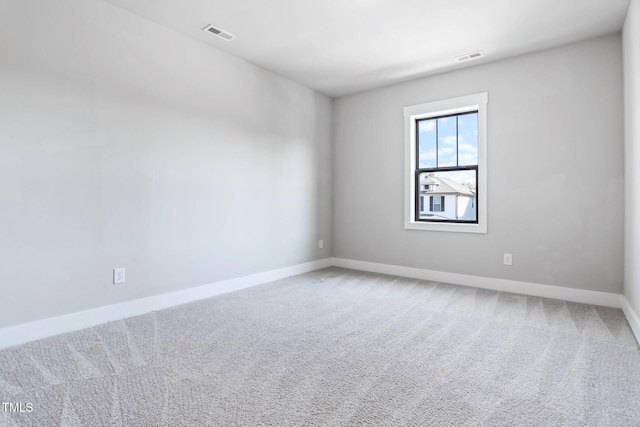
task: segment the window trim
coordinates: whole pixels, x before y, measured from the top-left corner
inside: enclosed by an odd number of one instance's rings
[[[404,228],[412,230],[461,232],[476,233],[487,233],[487,196],[488,192],[487,173],[487,153],[488,149],[487,130],[487,115],[488,93],[484,92],[475,94],[404,107],[405,137],[405,221]],[[416,120],[452,114],[456,114],[478,110],[478,147],[477,192],[476,202],[477,206],[477,223],[448,223],[416,221],[416,181],[415,177],[416,153]]]

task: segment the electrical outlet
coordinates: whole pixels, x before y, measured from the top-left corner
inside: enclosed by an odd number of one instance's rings
[[[125,283],[125,268],[117,268],[113,270],[113,284],[116,284]]]
[[[505,253],[504,256],[504,265],[512,266],[512,254],[509,254]]]
[[[319,249],[323,249],[324,245],[323,240],[319,240],[318,245]]]

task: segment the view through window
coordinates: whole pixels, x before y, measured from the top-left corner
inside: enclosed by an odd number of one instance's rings
[[[416,209],[415,216],[416,221],[439,222],[478,223],[477,187],[478,179],[478,111],[471,111],[462,113],[416,120],[416,132],[415,205]]]

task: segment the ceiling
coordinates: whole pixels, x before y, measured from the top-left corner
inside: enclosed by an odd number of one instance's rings
[[[340,96],[368,89],[547,48],[619,31],[622,27],[629,4],[629,0],[297,0],[105,0],[143,17],[244,59],[330,96]],[[228,42],[200,30],[209,23],[235,35],[235,40]],[[454,57],[478,50],[484,51],[486,57],[458,64]]]

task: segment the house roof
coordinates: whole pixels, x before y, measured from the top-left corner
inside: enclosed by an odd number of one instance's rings
[[[468,188],[462,184],[447,178],[439,177],[432,175],[428,176],[421,180],[421,185],[429,184],[430,185],[435,185],[435,189],[424,192],[426,191],[421,191],[421,193],[436,194],[458,194],[470,196],[474,196],[475,192],[472,191]]]
[[[431,177],[427,176],[426,178],[422,179],[421,184],[430,184],[428,185],[435,184],[439,184],[441,183],[434,181],[436,180],[431,179]]]

